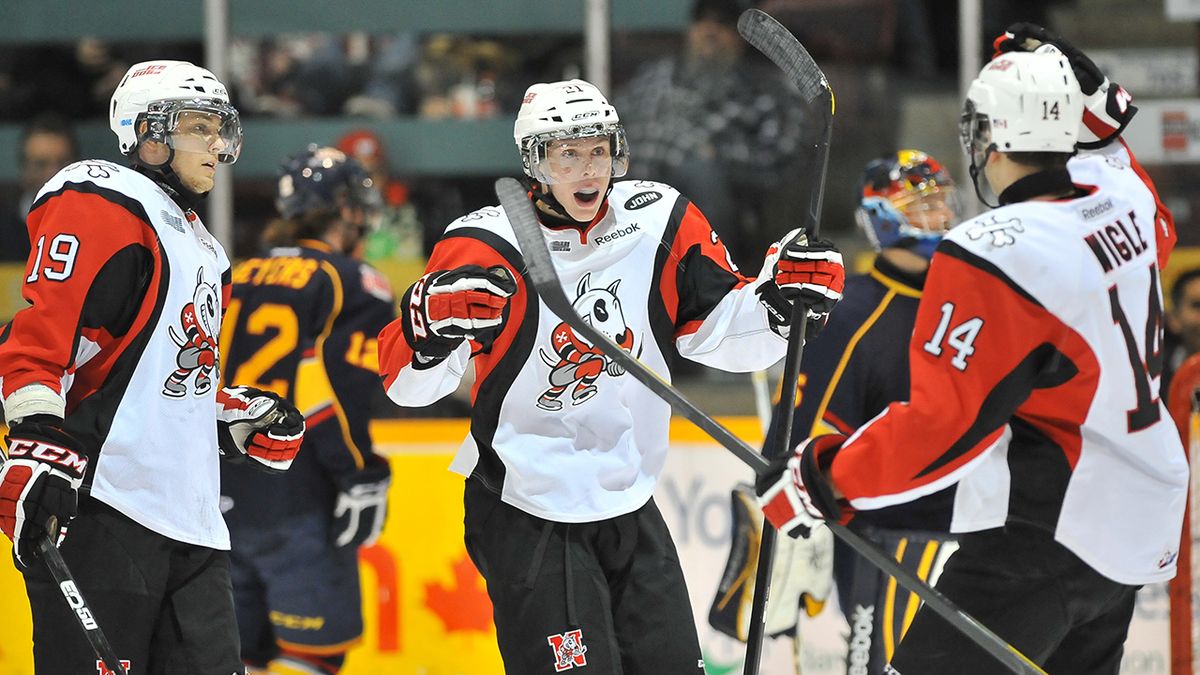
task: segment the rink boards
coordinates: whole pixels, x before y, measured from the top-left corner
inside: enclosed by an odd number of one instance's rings
[[[490,602],[462,544],[462,478],[445,470],[454,451],[466,432],[465,423],[459,420],[383,421],[372,428],[380,448],[390,457],[394,473],[390,517],[380,543],[362,552],[364,607],[367,629],[362,643],[351,655],[344,675],[390,674],[411,675],[485,675],[504,672],[495,647]],[[685,569],[710,674],[739,673],[744,646],[709,629],[706,622],[708,608],[727,556],[730,527],[729,491],[735,481],[751,479],[749,470],[684,420],[672,425],[672,451],[655,498],[673,533]],[[1126,651],[1124,673],[1168,673],[1167,596],[1162,586],[1142,590]],[[10,563],[0,564],[0,610],[5,638],[0,641],[0,675],[28,675],[32,672],[29,617],[21,580]],[[803,624],[803,672],[807,675],[841,674],[845,624],[832,600],[821,615]],[[777,640],[767,645],[761,673],[792,674],[791,641]],[[745,418],[724,420],[738,435],[749,440],[761,437],[756,420]]]

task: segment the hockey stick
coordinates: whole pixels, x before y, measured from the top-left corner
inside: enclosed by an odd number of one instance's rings
[[[75,584],[74,578],[58,550],[47,533],[37,541],[37,547],[40,557],[44,560],[51,575],[57,584],[71,610],[98,658],[102,661],[106,670],[115,675],[126,675],[126,671],[112,646],[96,621],[94,615]],[[57,525],[52,519],[48,531],[57,531]]]
[[[749,8],[739,16],[738,30],[742,37],[771,60],[797,89],[805,103],[805,117],[814,121],[809,128],[816,132],[815,137],[805,139],[815,151],[813,166],[816,170],[815,180],[809,180],[808,208],[802,223],[810,238],[816,239],[819,229],[834,111],[834,97],[826,78],[816,63],[792,33],[763,11]],[[794,303],[780,394],[774,417],[777,436],[765,439],[762,454],[769,459],[787,455],[791,440],[799,373],[807,324],[807,308],[801,303]],[[776,538],[778,534],[774,528],[763,526],[743,671],[744,675],[757,675],[760,665]]]
[[[495,185],[496,193],[513,228],[526,265],[525,273],[542,301],[581,337],[589,341],[610,359],[624,367],[627,373],[639,381],[759,474],[764,473],[770,465],[764,457],[721,424],[703,412],[643,363],[606,337],[576,314],[563,289],[549,254],[541,228],[526,189],[514,178],[499,178]],[[900,585],[917,595],[936,613],[1016,673],[1045,673],[993,633],[885,553],[844,526],[830,521],[829,526],[834,533],[885,573],[895,578]]]
[[[742,37],[780,68],[805,101],[806,113],[817,121],[811,128],[819,131],[819,136],[811,141],[816,152],[814,164],[818,171],[816,180],[809,180],[808,210],[802,224],[815,239],[819,227],[835,104],[833,93],[823,72],[796,37],[769,14],[754,8],[743,11],[738,22],[738,30]],[[1044,672],[1031,661],[914,575],[910,580],[937,597],[940,603],[934,604],[915,587],[905,586],[916,593],[949,622],[1015,672]],[[759,668],[762,641],[765,630],[765,610],[768,599],[776,531],[764,526],[748,639],[744,675],[756,675]],[[801,345],[796,350],[796,361],[792,362],[794,344],[790,341],[777,415],[783,415],[774,449],[764,445],[764,455],[774,458],[789,452]],[[875,547],[843,526],[829,521],[832,531],[862,555],[899,581],[900,577],[887,569],[898,565],[880,566],[880,559],[893,563]],[[791,325],[803,336],[807,322],[800,319],[802,309],[797,303]]]

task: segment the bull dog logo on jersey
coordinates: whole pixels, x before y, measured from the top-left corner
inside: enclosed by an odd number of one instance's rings
[[[971,239],[977,241],[987,236],[992,237],[990,242],[993,247],[1009,246],[1017,242],[1014,234],[1024,232],[1025,228],[1019,219],[1013,218],[998,220],[996,216],[991,216],[989,221],[979,222],[971,226],[966,235]]]
[[[539,346],[539,356],[551,369],[548,376],[549,388],[542,393],[535,404],[543,410],[556,411],[563,409],[562,395],[570,388],[572,405],[578,405],[592,398],[598,391],[596,381],[604,373],[617,378],[625,373],[624,367],[604,355],[598,348],[579,337],[566,322],[560,322],[551,333],[553,355]],[[619,279],[605,288],[590,288],[590,272],[580,279],[572,305],[578,315],[589,325],[627,351],[631,351],[634,345],[633,333],[626,323],[617,291],[620,284]]]
[[[172,340],[179,348],[176,357],[177,368],[164,382],[162,394],[171,398],[181,398],[187,395],[189,378],[195,374],[193,391],[195,395],[203,395],[212,388],[219,359],[216,338],[219,326],[219,292],[216,285],[205,283],[202,269],[197,275],[193,301],[185,305],[180,314],[181,333],[176,331],[175,326],[169,326],[168,331]]]
[[[555,671],[560,672],[587,665],[586,656],[587,647],[583,644],[582,629],[576,629],[563,634],[555,634],[547,636],[547,641],[553,650],[555,661]]]

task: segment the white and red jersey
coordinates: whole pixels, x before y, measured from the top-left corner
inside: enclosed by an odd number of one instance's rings
[[[998,208],[961,224],[947,235],[933,258],[910,345],[911,402],[894,403],[850,437],[828,467],[834,483],[856,509],[873,509],[910,501],[958,481],[952,530],[973,531],[1019,522],[1042,527],[1101,574],[1123,584],[1145,584],[1173,577],[1188,483],[1188,468],[1181,442],[1160,398],[1162,314],[1159,271],[1174,243],[1174,223],[1125,147],[1117,143],[1106,151],[1073,158],[1068,166],[1073,183],[1086,195],[1055,201],[1026,201]]]
[[[381,369],[389,396],[403,406],[425,406],[454,391],[472,360],[475,371],[471,432],[452,463],[452,470],[481,479],[507,502],[537,516],[561,522],[590,522],[629,513],[644,505],[651,496],[667,454],[670,407],[579,337],[539,301],[526,277],[519,246],[502,207],[487,207],[452,222],[434,249],[426,271],[446,270],[469,264],[508,267],[518,284],[504,329],[487,352],[469,341],[434,366],[417,362],[397,320],[380,334]],[[542,227],[556,271],[580,315],[669,381],[668,354],[673,350],[694,361],[733,372],[766,368],[783,357],[787,342],[773,332],[755,290],[761,283],[738,274],[723,245],[699,210],[670,186],[646,181],[616,182],[599,217],[585,229]],[[409,293],[400,311],[409,311]]]
[[[0,336],[0,389],[7,416],[19,417],[40,412],[65,412],[64,428],[82,443],[90,459],[84,490],[149,529],[181,542],[228,550],[230,539],[220,512],[215,392],[219,386],[215,343],[228,293],[229,262],[219,242],[208,232],[193,211],[184,211],[153,180],[133,170],[103,160],[73,163],[54,176],[40,191],[27,220],[32,246],[22,293],[30,306],[18,312]],[[57,405],[45,406],[45,400],[58,398]]]

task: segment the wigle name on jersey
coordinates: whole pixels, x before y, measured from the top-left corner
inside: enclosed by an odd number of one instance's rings
[[[1132,260],[1146,250],[1148,245],[1136,223],[1134,211],[1130,211],[1127,216],[1128,227],[1123,217],[1102,226],[1083,238],[1106,273]]]

